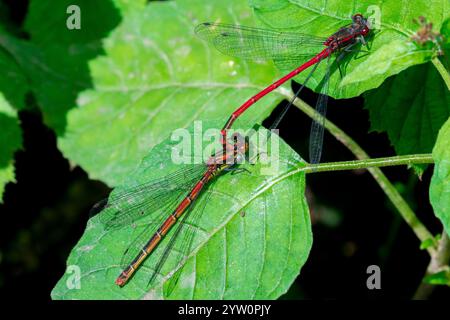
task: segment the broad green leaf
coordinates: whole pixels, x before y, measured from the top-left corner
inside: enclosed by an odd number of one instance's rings
[[[276,29],[294,31],[319,36],[327,37],[351,21],[350,17],[356,13],[362,13],[374,22],[380,21],[380,28],[369,42],[370,47],[369,54],[359,54],[353,59],[346,60],[341,68],[344,69],[342,80],[336,67],[331,79],[329,94],[335,98],[347,98],[357,96],[366,91],[377,87],[382,84],[385,79],[409,67],[429,61],[433,55],[433,51],[419,48],[411,43],[410,36],[419,28],[412,20],[423,16],[434,23],[435,29],[439,29],[445,19],[450,16],[450,6],[448,0],[436,0],[431,3],[427,0],[410,1],[406,0],[363,0],[355,2],[350,1],[344,2],[339,0],[319,1],[297,0],[249,0],[263,26]],[[324,75],[326,67],[324,62],[307,85],[317,91],[320,87],[320,80]],[[297,77],[300,82],[304,80],[308,72],[303,72]],[[374,21],[379,14],[380,19]],[[303,49],[299,47],[299,54]]]
[[[351,75],[347,76],[342,80],[341,85],[344,86],[358,83],[358,82],[371,80],[381,84],[386,78],[386,74],[390,75],[399,73],[411,66],[417,65],[421,64],[433,55],[433,51],[421,49],[411,42],[406,42],[403,40],[395,40],[383,46],[379,50],[370,55],[367,59],[365,63],[359,64]]]
[[[435,215],[439,218],[442,223],[447,234],[450,235],[450,150],[449,146],[450,136],[450,120],[449,118],[440,131],[433,151],[433,158],[435,162],[434,171],[430,187],[430,201],[433,207]]]
[[[105,37],[120,23],[122,14],[130,10],[142,10],[145,4],[146,0],[109,0],[98,2],[87,0],[60,0],[56,2],[51,0],[31,0],[25,23],[25,29],[30,33],[32,41],[37,45],[44,46],[80,44],[84,46],[88,46],[93,44]],[[73,5],[79,6],[80,12],[80,30],[72,30],[67,27],[66,23],[71,13],[67,13],[67,8]],[[50,6],[52,9],[52,14],[48,15]]]
[[[149,275],[146,271],[159,256],[170,239],[165,237],[154,253],[150,255],[128,284],[121,288],[115,285],[114,281],[121,271],[119,265],[123,252],[149,221],[147,217],[136,222],[137,227],[130,226],[107,232],[99,221],[102,213],[89,221],[85,233],[70,255],[67,263],[69,272],[62,277],[52,292],[52,299],[270,299],[274,299],[286,292],[300,271],[308,256],[312,241],[309,212],[304,194],[305,188],[305,176],[300,170],[303,164],[299,156],[274,134],[266,153],[272,158],[271,164],[240,165],[251,172],[225,173],[219,176],[194,204],[204,213],[195,225],[197,230],[189,255],[177,265],[170,255],[155,283],[148,286]],[[127,186],[141,183],[163,175],[179,167],[171,159],[172,148],[178,144],[167,139],[153,148],[135,172],[127,178],[126,184],[112,191],[126,190]],[[180,275],[177,284],[169,297],[165,295],[163,287],[176,271]],[[73,287],[73,270],[80,270],[80,288]],[[176,242],[174,252],[180,252],[180,245]],[[199,205],[207,198],[206,205]]]
[[[21,147],[22,139],[19,123],[16,112],[9,104],[4,97],[2,93],[0,93],[0,126],[1,130],[0,139],[0,203],[1,203],[5,185],[9,182],[14,181],[14,165],[13,160],[15,151]]]
[[[0,92],[2,92],[5,98],[9,101],[11,105],[18,109],[23,109],[25,102],[25,95],[29,89],[26,75],[21,67],[19,62],[9,48],[9,44],[14,38],[0,25],[0,68],[1,72],[0,77]]]
[[[121,25],[104,42],[105,56],[96,59],[89,64],[95,89],[85,91],[78,96],[78,108],[69,112],[66,134],[59,141],[59,146],[67,158],[83,167],[93,178],[100,179],[111,185],[119,184],[130,171],[135,169],[142,157],[156,144],[163,140],[172,129],[187,127],[195,120],[220,119],[224,123],[231,113],[245,101],[275,79],[277,70],[271,64],[251,63],[230,58],[219,53],[194,35],[194,27],[201,22],[215,20],[251,25],[252,17],[246,3],[239,0],[224,0],[211,2],[182,0],[163,2],[150,2],[144,10],[128,12]],[[263,99],[244,115],[243,122],[253,124],[264,120],[281,97],[276,94]]]
[[[25,55],[25,60],[22,64],[32,82],[33,90],[43,114],[45,123],[56,131],[58,135],[62,135],[66,128],[66,115],[68,111],[76,106],[76,98],[79,92],[92,87],[92,83],[88,66],[88,61],[103,53],[101,41],[113,29],[120,23],[122,13],[132,10],[142,9],[145,1],[113,0],[98,1],[82,0],[73,1],[67,0],[52,1],[48,0],[35,0],[30,2],[28,13],[25,23],[25,29],[31,34],[31,43],[34,47],[34,53],[30,58],[22,51],[17,52],[18,57]],[[71,5],[79,5],[81,16],[81,30],[71,30],[67,28],[66,21],[70,15],[66,9]],[[31,57],[36,63],[27,63]]]
[[[450,115],[450,94],[440,76],[431,63],[413,67],[396,76],[389,78],[379,89],[368,92],[365,96],[366,102],[365,107],[370,111],[371,129],[378,132],[387,131],[390,140],[398,154],[430,153],[435,143],[438,132]]]

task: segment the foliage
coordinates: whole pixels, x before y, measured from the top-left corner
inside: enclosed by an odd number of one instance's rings
[[[441,221],[448,235],[450,235],[450,185],[449,181],[450,179],[450,149],[447,147],[450,140],[450,118],[441,129],[434,149],[433,150],[433,158],[435,161],[435,165],[434,172],[430,188],[430,200],[436,215]]]
[[[59,148],[70,162],[80,166],[93,178],[122,189],[137,181],[154,179],[155,175],[169,172],[169,134],[176,128],[190,128],[195,120],[212,120],[220,127],[232,111],[287,70],[277,70],[271,62],[251,62],[224,56],[194,36],[195,24],[206,21],[216,21],[300,32],[325,37],[348,23],[355,12],[366,14],[377,28],[368,43],[369,53],[353,55],[342,62],[342,77],[334,66],[329,95],[335,98],[349,98],[364,95],[373,131],[386,132],[397,154],[432,152],[436,164],[430,191],[430,199],[436,214],[449,234],[449,158],[448,154],[450,102],[449,90],[442,78],[450,77],[437,68],[438,64],[446,65],[445,57],[436,58],[436,48],[432,42],[423,47],[411,40],[420,27],[413,20],[424,15],[444,36],[443,50],[448,51],[450,5],[447,0],[424,1],[390,0],[344,2],[336,0],[322,1],[288,0],[222,0],[183,0],[147,3],[143,0],[68,1],[31,0],[24,27],[31,39],[24,39],[4,13],[0,15],[0,125],[0,198],[6,183],[14,181],[13,153],[21,147],[21,135],[17,112],[30,107],[29,98],[33,98],[41,111],[45,122],[57,135]],[[106,233],[96,217],[90,221],[83,236],[69,257],[68,265],[80,265],[82,273],[82,290],[69,290],[65,283],[71,275],[64,275],[51,294],[54,298],[276,298],[286,291],[307,259],[312,241],[308,211],[304,195],[305,179],[304,174],[284,175],[292,167],[306,164],[280,140],[282,169],[269,179],[260,174],[259,167],[249,169],[254,175],[223,176],[216,184],[228,197],[211,196],[207,217],[199,223],[206,233],[183,263],[163,271],[164,278],[152,287],[146,286],[145,272],[140,273],[122,290],[112,284],[119,270],[118,261],[130,238],[140,229],[128,228]],[[286,95],[287,85],[257,103],[236,125],[246,128],[262,122]],[[68,30],[65,25],[68,4],[78,4],[82,13],[82,30]],[[180,284],[170,297],[162,289],[175,270],[181,271]],[[318,92],[326,66],[322,63],[307,86]],[[243,267],[260,270],[258,274],[244,272]],[[295,80],[302,82],[307,73],[301,73]],[[233,204],[230,194],[239,198],[238,205]],[[435,244],[430,242],[422,246],[430,250]],[[245,208],[245,218],[238,215]],[[48,10],[51,1],[52,15]]]
[[[161,271],[161,277],[149,285],[149,268],[160,258],[162,250],[168,245],[172,230],[129,283],[123,288],[114,285],[114,280],[121,273],[120,258],[132,239],[148,228],[149,222],[154,221],[154,216],[147,216],[137,221],[136,225],[108,231],[101,222],[102,213],[90,220],[85,233],[70,255],[67,265],[75,265],[81,269],[80,283],[81,290],[67,285],[74,276],[68,272],[59,282],[51,294],[54,299],[159,299],[163,298],[180,299],[269,299],[276,298],[285,293],[297,276],[309,253],[312,242],[309,212],[304,194],[305,186],[305,173],[287,174],[295,164],[302,165],[301,158],[274,135],[280,147],[279,154],[274,154],[273,164],[280,166],[275,171],[261,163],[246,166],[248,171],[235,174],[224,174],[204,193],[194,206],[194,211],[199,210],[203,213],[199,221],[188,220],[187,224],[193,224],[198,230],[190,254],[177,264],[169,263],[181,250],[181,243],[175,243],[174,251]],[[163,176],[181,167],[171,162],[171,149],[178,144],[168,139],[153,148],[138,168],[129,178],[127,184],[113,191],[118,192],[154,179],[156,175]],[[163,292],[163,285],[181,268],[181,274],[173,292]]]

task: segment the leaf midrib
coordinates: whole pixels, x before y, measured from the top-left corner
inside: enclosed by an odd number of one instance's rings
[[[298,167],[293,169],[289,169],[275,179],[270,181],[264,180],[266,183],[261,187],[256,189],[258,192],[253,193],[249,199],[239,207],[239,210],[235,210],[235,212],[231,214],[220,224],[215,228],[213,228],[206,238],[198,244],[196,248],[186,257],[182,260],[178,266],[170,272],[168,276],[164,277],[161,286],[174,274],[191,258],[197,256],[198,251],[200,251],[209,241],[213,236],[227,226],[232,219],[243,209],[244,209],[257,198],[266,192],[274,186],[279,183],[283,181],[291,176],[301,172],[303,170],[298,170]],[[230,195],[224,194],[226,196]],[[151,288],[151,290],[155,288]]]

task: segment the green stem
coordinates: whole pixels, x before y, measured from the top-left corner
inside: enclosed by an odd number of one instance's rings
[[[440,74],[442,78],[447,86],[448,90],[450,90],[450,75],[448,70],[447,70],[439,59],[440,58],[436,57],[432,59],[432,62],[435,67]]]
[[[444,268],[448,266],[450,259],[450,240],[448,236],[444,230],[442,236],[439,242],[437,251],[431,256],[431,259],[426,271],[424,278],[428,275],[434,274],[440,271]],[[423,282],[423,279],[412,299],[419,300],[423,300],[428,298],[434,290],[435,286],[428,283]]]
[[[367,169],[396,208],[402,217],[411,228],[421,242],[426,240],[432,238],[431,234],[418,218],[397,190],[377,166],[372,166]],[[330,121],[325,118],[324,126],[326,130],[330,132],[333,136],[345,146],[360,160],[369,160],[370,158],[366,152],[349,136],[342,130]],[[315,120],[320,121],[321,117],[314,109],[300,99],[296,98],[293,104],[310,117]],[[294,97],[293,93],[285,88],[279,88],[278,90],[290,100]],[[434,254],[435,248],[431,247],[427,249],[430,255]]]
[[[391,157],[371,159],[367,159],[348,161],[341,162],[325,163],[304,166],[302,171],[309,173],[322,172],[331,171],[351,170],[358,169],[363,169],[375,167],[381,167],[402,165],[423,164],[433,164],[433,159],[431,154],[418,154],[416,155],[407,155]]]

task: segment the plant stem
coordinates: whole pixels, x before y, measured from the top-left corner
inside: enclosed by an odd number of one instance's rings
[[[431,154],[418,154],[416,155],[408,155],[389,157],[384,158],[366,159],[349,161],[317,164],[311,165],[307,165],[305,169],[305,166],[303,172],[311,173],[329,171],[351,170],[358,169],[362,169],[374,167],[381,167],[402,165],[423,164],[433,164],[433,159]]]
[[[450,240],[448,236],[444,230],[442,233],[442,237],[439,242],[437,251],[431,257],[431,259],[426,271],[424,278],[428,275],[436,273],[440,271],[449,264],[450,258]],[[418,300],[423,300],[428,298],[434,290],[435,286],[425,282],[421,282],[413,298],[413,299]]]
[[[442,78],[447,86],[448,90],[450,90],[450,75],[448,71],[441,62],[438,57],[436,57],[432,59],[432,62],[435,67],[440,74]]]
[[[402,217],[411,228],[421,242],[426,240],[432,238],[431,234],[418,218],[397,190],[377,166],[372,166],[367,169],[396,208]],[[370,158],[366,152],[349,136],[342,130],[330,121],[325,118],[324,125],[325,129],[330,132],[333,136],[345,146],[360,160],[369,160]],[[310,106],[296,97],[293,104],[303,112],[316,121],[320,121],[321,115],[318,113]],[[293,99],[294,95],[291,91],[282,87],[278,89],[289,100]],[[426,250],[431,255],[435,252],[435,248],[431,247]],[[425,159],[424,161],[429,161]]]

